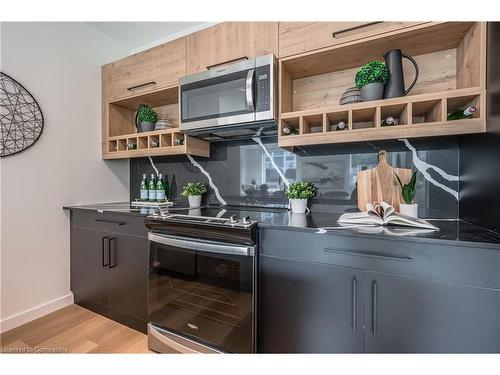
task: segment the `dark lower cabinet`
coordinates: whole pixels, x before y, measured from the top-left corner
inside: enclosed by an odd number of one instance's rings
[[[109,272],[108,265],[104,266],[104,260],[107,259],[107,255],[103,254],[105,243],[107,237],[105,233],[81,228],[73,228],[72,232],[71,265],[71,285],[76,301],[89,301],[106,306],[109,304],[109,295],[108,291],[109,281]]]
[[[500,353],[500,288],[497,276],[500,253],[497,249],[422,244],[400,240],[368,241],[349,236],[332,235],[324,236],[303,232],[261,229],[259,324],[259,351],[263,353],[333,353],[356,352],[379,353]]]
[[[85,307],[131,327],[145,332],[147,327],[147,304],[148,260],[149,252],[147,238],[139,236],[120,233],[73,226],[71,234],[71,288],[74,294],[75,302]]]
[[[297,261],[265,256],[260,256],[260,300],[261,312],[259,322],[259,351],[265,353],[358,353],[364,351],[364,329],[363,293],[364,281],[362,271],[314,263]]]
[[[481,353],[500,352],[500,291],[421,279],[395,276],[381,273],[366,272],[365,277],[366,335],[365,344],[366,352],[379,353],[446,353],[477,352]]]

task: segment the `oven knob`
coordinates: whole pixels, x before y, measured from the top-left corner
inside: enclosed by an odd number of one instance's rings
[[[234,215],[233,215],[228,219],[230,219],[230,223],[232,223],[233,224],[238,222],[238,218]]]
[[[250,218],[249,216],[244,216],[242,219],[242,224],[247,225],[251,223]]]

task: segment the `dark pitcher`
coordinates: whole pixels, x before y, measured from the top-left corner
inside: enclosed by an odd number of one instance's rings
[[[389,71],[389,80],[385,86],[383,98],[391,98],[404,96],[408,94],[415,84],[419,76],[419,69],[415,60],[410,56],[404,53],[399,49],[393,49],[384,54],[385,63]],[[415,77],[408,89],[405,89],[402,57],[406,58],[412,62],[415,68]]]

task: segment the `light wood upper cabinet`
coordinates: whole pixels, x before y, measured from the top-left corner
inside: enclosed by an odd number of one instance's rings
[[[279,56],[280,58],[335,45],[400,29],[418,24],[423,22],[279,22]]]
[[[103,97],[104,101],[108,101],[143,93],[165,87],[177,85],[178,79],[186,74],[186,38],[180,38],[175,40],[133,55],[106,65],[102,66],[102,79]]]
[[[212,66],[239,59],[256,57],[272,53],[278,55],[278,22],[225,22],[189,35],[187,37],[187,73],[189,74],[205,70]]]

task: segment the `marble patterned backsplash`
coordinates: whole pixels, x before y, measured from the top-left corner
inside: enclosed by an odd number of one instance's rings
[[[141,174],[162,173],[169,182],[171,199],[184,203],[188,200],[181,196],[182,186],[188,182],[202,182],[209,186],[209,191],[203,198],[203,203],[228,205],[275,206],[287,206],[288,200],[284,194],[288,183],[299,180],[313,182],[319,189],[319,195],[311,200],[312,211],[341,212],[357,208],[356,183],[356,172],[377,166],[377,152],[382,149],[387,150],[389,163],[395,167],[418,169],[416,200],[419,204],[419,215],[423,218],[458,219],[459,163],[459,147],[457,138],[444,138],[384,141],[351,144],[297,147],[289,151],[277,147],[276,136],[265,139],[255,138],[248,141],[211,143],[211,158],[185,156],[140,158],[130,159],[130,189],[131,199],[138,198]]]

